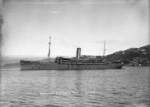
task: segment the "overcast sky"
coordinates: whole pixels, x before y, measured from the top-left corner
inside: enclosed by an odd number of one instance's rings
[[[62,56],[75,56],[77,47],[81,47],[81,54],[88,55],[103,55],[103,41],[106,40],[106,54],[112,53],[116,51],[124,50],[133,47],[138,47],[143,46],[149,44],[149,5],[148,0],[75,0],[56,0],[6,0],[2,2],[3,10],[3,15],[4,23],[2,29],[3,38],[2,42],[2,55],[8,55],[37,56],[47,56],[48,52],[48,46],[49,36],[51,35],[52,40],[51,51],[51,57]]]

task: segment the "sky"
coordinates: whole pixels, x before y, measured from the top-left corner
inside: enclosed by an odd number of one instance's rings
[[[7,56],[48,56],[48,48],[49,36],[51,36],[51,57],[62,56],[69,56],[71,57],[76,55],[76,48],[79,47],[81,48],[81,55],[103,55],[104,39],[106,42],[106,55],[110,54],[117,51],[123,50],[134,47],[140,47],[149,44],[149,4],[148,0],[75,0],[13,0],[1,0],[2,13],[3,17],[2,34],[2,45],[1,47],[2,51],[2,55]]]

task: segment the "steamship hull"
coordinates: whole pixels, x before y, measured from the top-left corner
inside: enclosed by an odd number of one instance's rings
[[[111,64],[103,63],[89,63],[85,64],[87,63],[81,64],[83,63],[75,64],[61,64],[53,62],[48,62],[32,61],[25,61],[21,60],[20,63],[20,69],[23,70],[89,70],[104,69],[121,69],[123,65],[122,64],[110,63]]]

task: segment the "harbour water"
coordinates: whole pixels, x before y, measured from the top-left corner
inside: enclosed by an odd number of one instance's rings
[[[150,90],[149,84],[150,74],[150,67],[123,67],[123,69],[95,70],[82,70],[78,71],[74,70],[65,71],[51,70],[25,71],[21,71],[18,69],[9,69],[1,70],[0,105],[2,107],[149,107],[150,97],[149,98]]]

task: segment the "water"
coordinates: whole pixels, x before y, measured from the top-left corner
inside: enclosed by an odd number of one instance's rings
[[[150,106],[149,101],[150,103],[149,96],[149,83],[150,75],[149,67],[124,67],[123,69],[115,70],[116,69],[110,70],[84,70],[78,71],[74,70],[66,71],[49,70],[27,71],[22,71],[13,69],[7,70],[1,70],[1,82],[0,105],[2,107],[148,107]]]

